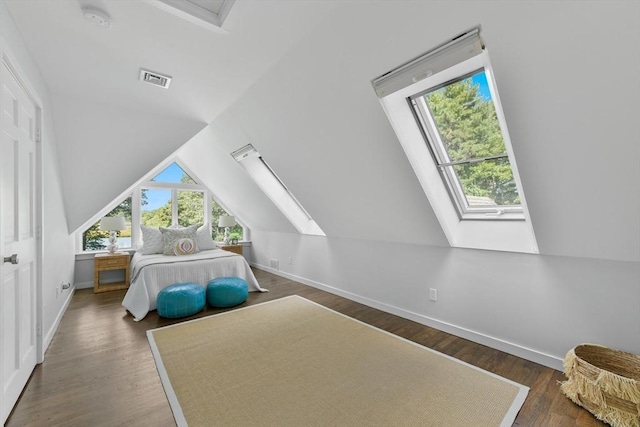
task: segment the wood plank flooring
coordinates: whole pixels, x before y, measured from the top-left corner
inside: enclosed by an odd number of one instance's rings
[[[116,291],[98,294],[87,289],[77,291],[46,354],[44,363],[37,366],[20,399],[7,422],[6,427],[41,426],[175,426],[172,414],[159,379],[146,337],[146,330],[170,324],[177,321],[159,318],[155,311],[140,322],[135,322],[120,304],[126,291]],[[296,294],[357,319],[530,387],[530,393],[513,426],[604,426],[589,413],[571,402],[559,391],[558,381],[565,379],[562,373],[543,366],[395,316],[260,270],[254,270],[261,286],[270,289],[269,293],[250,293],[246,304],[250,305]],[[206,308],[192,318],[215,314],[225,310]]]

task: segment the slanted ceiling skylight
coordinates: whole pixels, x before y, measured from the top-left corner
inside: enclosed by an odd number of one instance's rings
[[[257,184],[301,234],[325,236],[325,234],[271,168],[263,159],[258,151],[250,144],[231,153],[235,160],[239,162]]]
[[[235,1],[236,0],[144,0],[147,2],[173,15],[205,28],[212,30],[221,29]]]
[[[435,212],[451,246],[459,247],[532,253],[537,253],[538,249],[515,159],[490,60],[478,26],[452,38],[424,54],[373,80],[372,84],[404,150]]]

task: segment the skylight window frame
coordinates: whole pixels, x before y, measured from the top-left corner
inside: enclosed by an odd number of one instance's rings
[[[445,83],[473,70],[483,67],[488,71],[486,77],[494,102],[501,103],[499,97],[488,52],[480,35],[481,26],[476,26],[395,68],[373,79],[371,83],[380,103],[433,210],[451,247],[538,254],[539,250],[510,139],[507,137],[504,141],[522,207],[521,221],[462,220],[459,215],[431,151],[425,141],[424,134],[415,117],[415,112],[408,99],[413,95]],[[502,110],[495,110],[501,129],[507,129],[506,121]],[[503,218],[515,215],[518,220],[519,214],[506,213]],[[483,219],[489,219],[486,214],[482,214]]]
[[[479,55],[483,62],[482,66],[476,66],[476,61],[468,61],[455,67],[457,72],[463,72],[459,76],[453,77],[446,81],[420,91],[408,97],[407,101],[411,107],[426,144],[438,169],[441,177],[447,188],[450,198],[456,209],[458,215],[461,220],[524,220],[522,205],[471,206],[468,202],[467,196],[453,167],[457,165],[478,163],[503,158],[507,159],[514,175],[514,180],[519,194],[521,194],[521,189],[516,178],[516,173],[512,166],[512,158],[509,154],[509,148],[507,143],[509,137],[501,105],[496,100],[495,95],[494,81],[489,64],[484,65],[488,60]],[[441,135],[430,108],[425,99],[425,95],[455,83],[460,82],[478,73],[484,71],[491,95],[491,101],[494,107],[505,146],[505,154],[475,158],[459,161],[452,161],[449,157]]]
[[[296,229],[301,234],[319,236],[327,236],[315,221],[275,172],[262,157],[252,144],[249,144],[231,153],[231,155],[245,170],[248,174],[260,188]]]

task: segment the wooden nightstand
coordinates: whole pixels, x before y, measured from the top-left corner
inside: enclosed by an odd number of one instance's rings
[[[239,244],[235,245],[218,245],[218,248],[228,251],[236,253],[240,255],[243,255],[243,246]]]
[[[94,258],[94,293],[104,292],[123,289],[127,289],[129,286],[129,253],[106,253],[104,254],[96,254]],[[124,270],[124,281],[113,283],[100,284],[100,272],[111,271],[112,270]]]

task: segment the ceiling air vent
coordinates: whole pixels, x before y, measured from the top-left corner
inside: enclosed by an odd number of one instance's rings
[[[141,69],[140,72],[140,80],[147,83],[164,88],[168,88],[172,79],[170,76],[167,76],[147,70]]]

